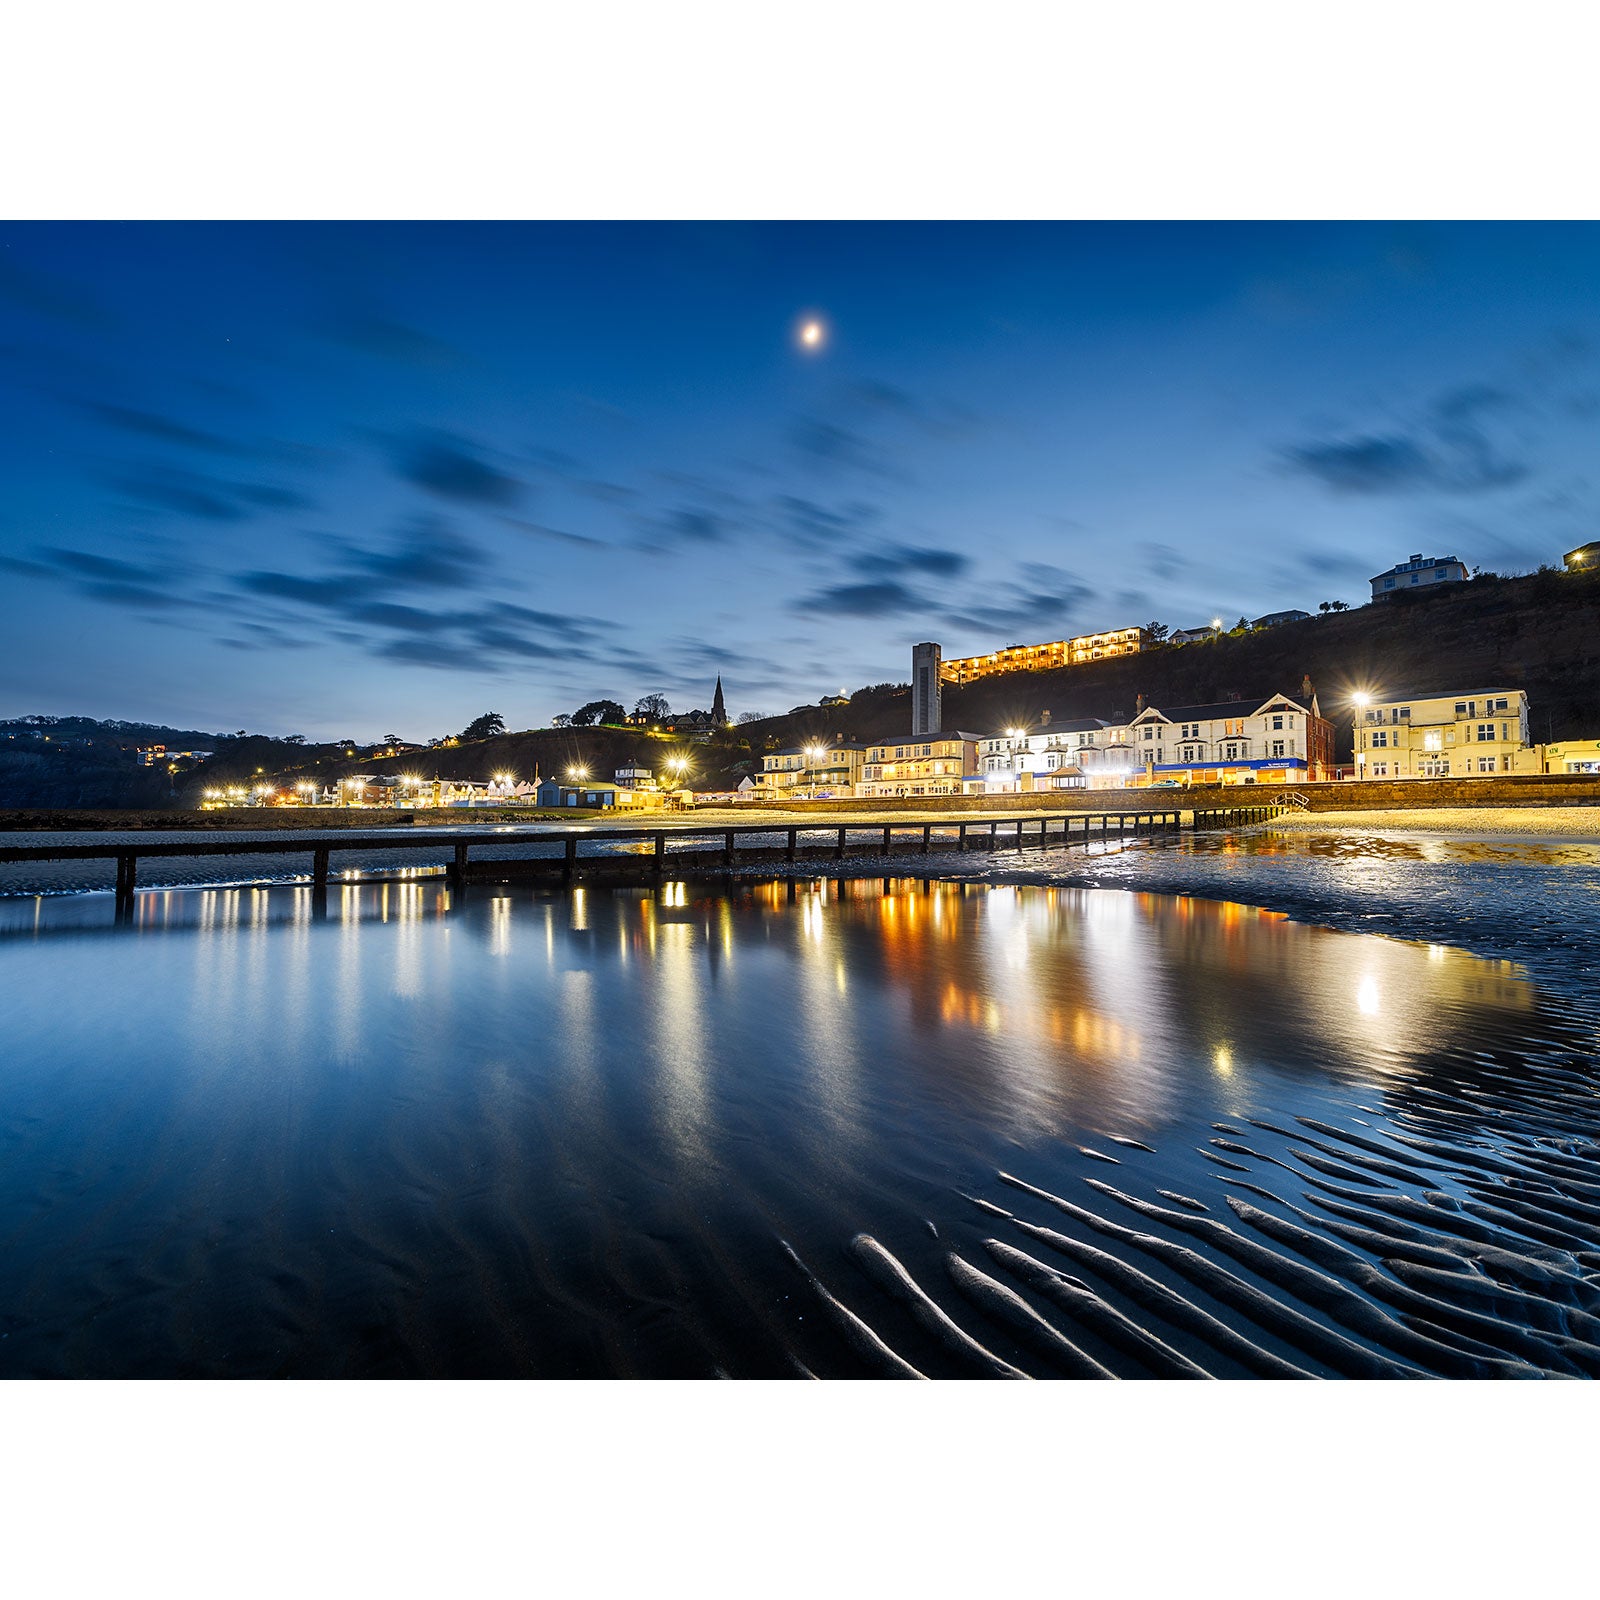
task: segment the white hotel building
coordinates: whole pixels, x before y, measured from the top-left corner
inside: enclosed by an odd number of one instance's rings
[[[1355,724],[1356,776],[1361,779],[1473,777],[1540,769],[1529,763],[1528,699],[1524,691],[1506,687],[1449,693],[1403,696],[1370,701],[1357,709]]]
[[[1127,729],[1093,717],[1053,723],[1035,732],[1015,728],[979,741],[977,774],[969,774],[964,787],[968,793],[999,793],[1034,790],[1120,786],[1131,772]]]
[[[1053,724],[1033,734],[1016,728],[980,741],[978,779],[965,785],[968,792],[1075,787],[1097,788],[1206,783],[1253,784],[1315,781],[1332,776],[1334,728],[1322,715],[1315,696],[1293,697],[1279,694],[1260,701],[1237,700],[1198,706],[1145,707],[1125,726],[1089,719]]]

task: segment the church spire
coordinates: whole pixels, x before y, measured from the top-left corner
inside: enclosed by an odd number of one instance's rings
[[[728,722],[723,690],[719,673],[717,677],[711,711],[711,715],[714,725],[723,726]]]

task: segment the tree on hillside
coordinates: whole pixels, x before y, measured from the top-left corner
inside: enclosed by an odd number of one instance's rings
[[[657,692],[642,697],[637,701],[634,710],[636,715],[643,715],[655,720],[659,720],[669,715],[670,707],[667,697]]]
[[[386,733],[384,736],[384,743],[390,745],[403,742],[402,736],[397,733]]]
[[[564,729],[570,726],[573,718],[568,713],[561,713],[553,716],[550,724],[553,728]]]
[[[283,743],[295,745],[305,745],[306,739],[302,733],[285,736]]]
[[[1341,600],[1331,602],[1329,608],[1332,612],[1343,612],[1351,609],[1349,604]]]
[[[738,724],[746,724],[757,721],[764,720],[764,714],[759,712],[747,711],[739,714],[736,720]]]
[[[1151,644],[1159,644],[1166,640],[1170,630],[1168,625],[1152,621],[1145,625],[1145,632]]]
[[[612,700],[601,699],[587,703],[572,714],[570,723],[574,726],[590,726],[600,723],[623,723],[626,714],[622,705]]]
[[[506,727],[503,717],[497,713],[485,713],[475,719],[465,728],[460,736],[464,740],[477,740],[496,736],[505,733]]]

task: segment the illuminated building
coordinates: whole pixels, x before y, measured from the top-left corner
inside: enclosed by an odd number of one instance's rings
[[[1129,774],[1127,729],[1094,717],[1054,723],[1034,733],[1016,727],[980,741],[977,773],[966,781],[967,793],[1024,792],[1043,789],[1103,787],[1107,782],[1094,783],[1092,777],[1121,784]]]
[[[853,795],[861,774],[867,747],[858,743],[816,744],[790,747],[762,756],[762,773],[754,777],[755,790],[760,797],[778,800],[804,798],[848,797]]]
[[[1590,542],[1566,553],[1563,558],[1565,568],[1569,571],[1581,571],[1600,570],[1600,542]]]
[[[1133,770],[1129,784],[1270,783],[1317,781],[1333,776],[1333,724],[1322,716],[1314,693],[1302,700],[1279,694],[1260,701],[1242,700],[1167,709],[1145,708],[1129,723],[1126,759]]]
[[[1600,739],[1594,740],[1570,740],[1537,747],[1538,763],[1530,766],[1518,765],[1514,770],[1556,773],[1600,773]]]
[[[1355,717],[1355,771],[1358,779],[1473,777],[1529,770],[1523,753],[1528,745],[1528,698],[1523,690],[1505,688],[1367,699]]]
[[[943,680],[960,685],[1000,673],[1033,670],[1046,670],[1140,652],[1144,642],[1144,630],[1138,626],[1119,629],[1034,645],[1010,645],[989,654],[945,661],[940,669]]]
[[[978,736],[959,732],[869,746],[864,754],[861,778],[855,788],[857,798],[880,798],[928,795],[961,795],[964,778],[976,770]]]

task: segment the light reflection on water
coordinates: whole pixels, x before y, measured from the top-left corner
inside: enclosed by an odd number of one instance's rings
[[[331,888],[323,908],[307,888],[144,892],[122,927],[104,899],[0,902],[0,962],[9,1002],[0,1127],[9,1156],[0,1178],[1,1302],[12,1320],[0,1370],[429,1371],[696,1370],[683,1341],[706,1340],[767,1271],[775,1233],[826,1251],[864,1226],[890,1233],[907,1217],[959,1233],[954,1192],[984,1182],[1017,1146],[1070,1163],[1078,1145],[1119,1133],[1159,1145],[1170,1182],[1205,1168],[1193,1151],[1211,1122],[1261,1112],[1326,1116],[1389,1084],[1520,1035],[1537,1019],[1539,992],[1512,967],[1444,948],[1326,932],[1236,904],[1115,891],[885,880],[573,891],[449,889],[428,881]],[[654,1344],[634,1325],[648,1308],[678,1332]],[[134,1325],[114,1310],[142,1283]]]

